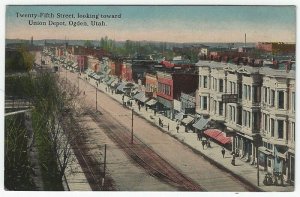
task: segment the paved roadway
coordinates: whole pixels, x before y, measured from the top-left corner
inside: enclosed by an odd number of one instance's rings
[[[250,189],[230,174],[219,169],[185,146],[173,138],[166,134],[161,132],[158,128],[150,124],[145,120],[137,116],[134,116],[134,135],[150,147],[157,153],[181,172],[192,179],[208,191],[227,191],[240,192],[249,190]],[[102,108],[110,112],[112,116],[114,116],[116,121],[125,126],[128,130],[128,133],[131,129],[131,118],[130,111],[119,104],[104,93],[98,92],[98,108],[101,112],[101,108]],[[85,91],[85,96],[84,101],[87,105],[95,107],[96,101],[95,87],[93,87],[83,80],[80,80],[79,85],[81,91]],[[68,79],[76,85],[78,85],[78,74],[69,72],[68,75]],[[133,182],[140,183],[140,178],[135,180],[130,180]],[[117,181],[118,176],[116,178],[112,172],[112,178]],[[90,78],[91,84],[95,84],[95,83]],[[151,188],[151,190],[156,190],[155,188]],[[127,164],[130,161],[126,161]],[[120,170],[122,169],[120,165]]]

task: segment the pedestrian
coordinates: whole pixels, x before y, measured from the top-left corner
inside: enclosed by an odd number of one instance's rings
[[[210,148],[211,148],[210,141],[210,139],[208,137],[207,143],[207,147]]]
[[[223,157],[223,159],[225,155],[225,151],[224,146],[221,151]]]
[[[83,93],[85,96],[85,91]]]
[[[107,87],[105,87],[106,93],[107,91]]]
[[[156,117],[156,110],[154,110],[154,114]]]
[[[168,124],[168,128],[167,126],[169,132],[169,122]]]
[[[177,134],[179,130],[179,125],[176,126]]]
[[[204,147],[206,143],[203,139],[202,144],[203,149],[204,151]]]
[[[161,124],[161,119],[159,117],[159,127]]]
[[[141,107],[139,103],[138,108],[140,112]]]
[[[146,112],[148,108],[146,104]]]
[[[200,130],[198,133],[198,139],[199,141],[202,140],[202,134]]]

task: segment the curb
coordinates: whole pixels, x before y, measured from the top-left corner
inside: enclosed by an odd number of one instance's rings
[[[135,111],[133,111],[134,114],[145,120],[151,124],[153,126],[157,128],[162,132],[167,134],[175,139],[192,150],[195,153],[201,156],[213,165],[222,170],[230,174],[241,181],[243,183],[253,188],[258,192],[265,192],[263,189],[250,182],[245,178],[239,175],[222,165],[218,162],[207,156],[200,151],[196,149],[187,143],[175,136],[166,131],[155,123],[147,119],[147,118]],[[104,93],[114,100],[118,102],[120,104],[122,104],[118,99],[114,97],[110,94],[109,93],[97,88],[100,92]],[[122,106],[128,109],[131,109],[126,106]],[[96,88],[96,86],[91,84],[90,85]]]
[[[245,178],[235,173],[229,169],[225,167],[216,161],[207,156],[200,151],[196,149],[176,136],[171,134],[163,129],[153,122],[149,121],[148,119],[134,111],[135,114],[149,122],[149,123],[157,128],[162,132],[167,134],[175,139],[192,150],[195,153],[201,156],[206,160],[218,168],[230,174],[241,181],[243,183],[250,186],[250,187],[255,188],[256,191],[257,189],[257,192],[266,192],[263,189],[250,182]]]

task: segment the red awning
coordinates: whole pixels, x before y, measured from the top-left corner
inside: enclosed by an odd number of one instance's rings
[[[167,61],[162,61],[161,64],[163,64],[166,68],[170,68],[174,67],[174,63],[173,65],[171,62]]]
[[[204,135],[205,134],[210,137],[214,139],[223,144],[231,143],[231,139],[230,137],[226,137],[226,134],[223,132],[217,129],[208,129],[204,131]]]

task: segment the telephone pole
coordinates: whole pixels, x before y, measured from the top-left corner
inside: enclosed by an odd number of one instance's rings
[[[131,132],[131,144],[133,144],[133,106],[131,112],[132,110],[132,119]]]
[[[106,145],[105,143],[104,150],[104,165],[103,169],[104,167],[103,171],[102,186],[102,190],[104,190],[105,179],[106,171]]]
[[[97,87],[95,87],[96,89],[96,111],[98,111],[97,104],[97,93],[98,89],[97,91],[98,83],[96,83]]]

